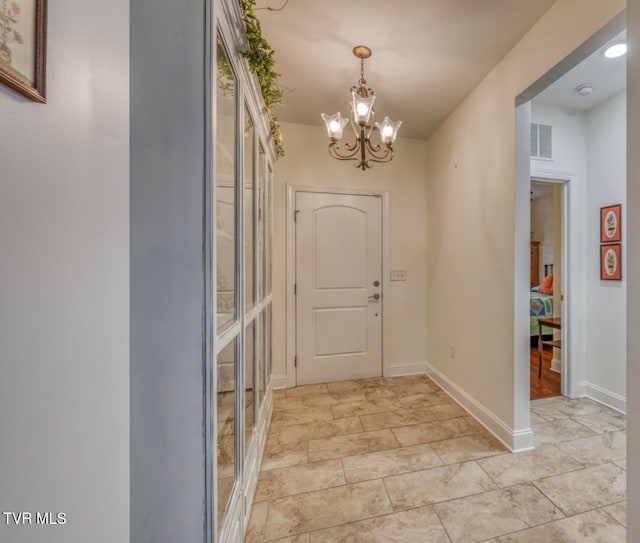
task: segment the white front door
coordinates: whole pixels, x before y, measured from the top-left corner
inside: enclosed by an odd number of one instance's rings
[[[297,384],[302,384],[382,376],[382,199],[377,196],[296,192],[296,320]]]

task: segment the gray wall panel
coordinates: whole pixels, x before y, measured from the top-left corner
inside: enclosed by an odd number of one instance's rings
[[[128,0],[56,0],[48,2],[47,104],[36,104],[0,85],[0,349],[0,512],[31,512],[34,524],[17,526],[0,517],[0,541],[4,543],[126,543],[129,539],[129,24]],[[36,512],[66,513],[65,525],[36,525]]]
[[[205,485],[203,427],[203,190],[204,166],[204,0],[131,0],[131,341],[131,541],[161,543],[203,541]]]

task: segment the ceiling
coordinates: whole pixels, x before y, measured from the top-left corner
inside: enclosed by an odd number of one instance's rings
[[[626,41],[626,31],[623,31],[582,62],[576,66],[534,98],[535,101],[578,110],[588,110],[600,104],[626,88],[626,55],[612,60],[604,57],[604,52],[610,45]],[[593,92],[585,96],[578,95],[575,90],[579,85],[588,84],[593,86]]]
[[[553,0],[284,0],[257,0],[256,5],[264,36],[275,50],[276,70],[281,74],[280,82],[288,91],[276,113],[280,120],[322,126],[320,112],[334,113],[339,110],[345,115],[348,111],[349,89],[359,78],[359,60],[351,54],[354,45],[367,45],[374,53],[365,63],[365,79],[375,92],[377,118],[388,116],[393,120],[403,120],[400,136],[426,139],[555,1]],[[276,9],[284,5],[281,11],[264,10],[267,6]]]
[[[555,105],[561,107],[585,111],[597,106],[626,88],[626,57],[624,56],[614,59],[609,59],[604,56],[604,51],[611,45],[626,41],[626,30],[610,40],[590,56],[580,63],[535,97],[534,101]],[[548,182],[541,182],[531,181],[531,200],[553,195],[553,184]],[[593,86],[593,92],[585,96],[578,95],[575,90],[579,85],[588,84]]]

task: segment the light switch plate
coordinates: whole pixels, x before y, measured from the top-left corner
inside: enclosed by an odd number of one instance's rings
[[[407,279],[407,270],[397,269],[395,270],[391,270],[390,279],[392,281],[406,281]]]

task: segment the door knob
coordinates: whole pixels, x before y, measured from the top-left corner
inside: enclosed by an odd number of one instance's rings
[[[371,296],[368,297],[369,301],[376,301],[380,299],[380,294],[378,293],[376,293]]]

